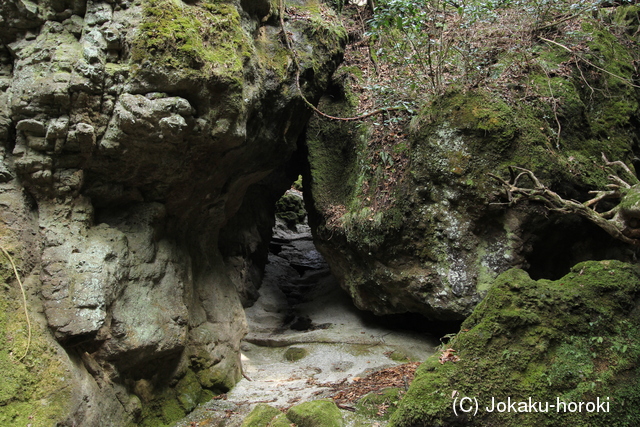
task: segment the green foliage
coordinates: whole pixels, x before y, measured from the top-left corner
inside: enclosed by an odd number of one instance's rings
[[[378,3],[374,16],[370,23],[370,35],[381,42],[375,56],[390,62],[399,70],[405,68],[408,72],[411,79],[409,85],[411,90],[423,90],[428,88],[433,93],[440,93],[443,89],[442,70],[451,50],[451,40],[445,37],[446,19],[445,9],[447,2],[438,0],[425,0],[416,2],[403,0],[389,0]]]
[[[495,78],[496,58],[499,53],[515,52],[532,47],[531,34],[554,27],[556,22],[568,17],[577,16],[596,9],[600,0],[561,1],[545,0],[498,0],[492,1],[470,0],[465,1],[437,0],[383,0],[377,2],[374,16],[368,23],[375,60],[395,70],[390,85],[401,99],[413,99],[439,95],[452,85],[459,85],[463,87],[476,86],[485,80]],[[481,31],[492,31],[491,38],[484,39]],[[519,19],[514,19],[516,13]]]

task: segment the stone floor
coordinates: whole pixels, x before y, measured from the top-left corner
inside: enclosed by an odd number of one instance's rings
[[[354,307],[348,295],[339,287],[321,256],[314,248],[309,228],[299,224],[296,231],[290,230],[279,221],[274,230],[270,256],[259,298],[254,305],[246,309],[249,332],[241,346],[244,377],[223,399],[217,399],[200,406],[190,416],[178,423],[175,427],[216,426],[239,426],[243,418],[257,403],[264,402],[280,408],[285,408],[301,402],[329,396],[331,392],[328,384],[363,376],[370,372],[402,363],[390,358],[391,353],[406,355],[411,360],[423,360],[433,353],[437,340],[423,333],[390,328]],[[305,349],[307,356],[295,361],[288,361],[284,354],[292,347]]]

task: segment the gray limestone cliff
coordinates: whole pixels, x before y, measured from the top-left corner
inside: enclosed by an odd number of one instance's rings
[[[287,166],[310,113],[296,91],[294,58],[283,41],[276,4],[263,0],[183,2],[178,0],[104,1],[46,1],[14,0],[0,3],[0,158],[0,243],[15,259],[28,296],[34,341],[23,360],[16,358],[26,347],[26,319],[20,310],[18,286],[8,261],[3,258],[0,327],[10,341],[0,345],[0,366],[11,371],[0,389],[0,424],[5,425],[166,425],[190,411],[198,402],[229,389],[241,376],[238,346],[246,330],[243,308],[254,296],[265,261],[275,202],[295,178],[287,175]],[[317,99],[340,58],[346,35],[323,4],[311,0],[286,3],[295,12],[286,29],[298,52],[303,90],[310,99]]]

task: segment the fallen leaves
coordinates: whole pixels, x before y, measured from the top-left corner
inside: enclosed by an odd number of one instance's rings
[[[339,406],[354,402],[369,393],[378,391],[385,388],[392,387],[402,388],[406,390],[413,379],[415,375],[415,371],[421,362],[411,362],[371,373],[365,377],[354,377],[350,383],[342,381],[328,386],[334,389],[335,393],[332,398]]]
[[[443,351],[439,358],[439,363],[443,364],[447,362],[457,362],[460,360],[459,356],[455,355],[456,350],[452,348],[447,348],[449,349],[443,350]]]

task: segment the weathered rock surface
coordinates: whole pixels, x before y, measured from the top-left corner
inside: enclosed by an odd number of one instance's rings
[[[409,390],[391,419],[390,425],[396,427],[444,425],[455,426],[547,426],[555,425],[624,426],[638,424],[640,417],[634,407],[640,400],[638,392],[639,375],[637,363],[640,352],[636,339],[640,325],[637,307],[640,294],[640,277],[636,266],[616,261],[589,261],[575,266],[569,274],[556,281],[542,280],[534,281],[523,270],[512,269],[499,276],[485,298],[462,325],[461,330],[447,345],[454,351],[434,355],[421,365]],[[453,404],[466,397],[477,398],[478,411],[466,412]],[[499,402],[505,402],[512,410],[507,409]]]
[[[393,327],[387,322],[354,307],[350,298],[331,275],[325,262],[313,246],[311,233],[307,224],[298,224],[294,231],[281,220],[277,219],[270,248],[270,253],[258,299],[245,311],[249,331],[241,345],[244,378],[221,399],[214,399],[199,406],[174,427],[186,427],[196,423],[200,426],[237,427],[251,423],[251,419],[263,417],[248,414],[256,407],[258,414],[268,401],[279,413],[295,404],[335,396],[336,384],[355,384],[363,377],[373,372],[411,360],[423,360],[434,352],[438,340],[421,332],[406,329],[408,322]],[[365,418],[358,421],[355,425],[373,425],[374,421]],[[295,421],[296,425],[304,425],[301,419],[285,421],[288,425]],[[263,420],[265,426],[269,420]]]
[[[587,77],[581,69],[569,65],[569,53],[556,45],[540,44],[535,47],[541,66],[505,86],[504,81],[488,78],[488,88],[452,88],[429,103],[409,121],[405,116],[380,117],[365,125],[313,119],[307,133],[310,166],[304,180],[309,202],[310,220],[319,250],[359,307],[379,314],[416,312],[435,320],[463,320],[483,297],[493,277],[512,267],[526,268],[534,278],[560,278],[576,262],[592,259],[634,259],[633,251],[582,219],[548,212],[534,203],[513,209],[488,173],[507,175],[507,166],[514,165],[530,169],[547,185],[566,198],[587,201],[591,190],[604,189],[609,182],[602,168],[601,153],[630,165],[637,159],[639,103],[638,91],[627,83],[634,80],[633,51],[638,39],[618,39],[599,24],[587,22],[579,34],[585,41],[585,55],[602,66]],[[332,115],[352,116],[357,89],[350,89],[354,76],[340,70],[329,95],[321,103],[320,108]],[[513,65],[511,56],[495,58],[497,68],[506,69]],[[549,91],[554,94],[555,109],[550,106]],[[590,89],[603,88],[601,95],[595,96]],[[556,71],[547,75],[541,71],[544,66]]]
[[[19,260],[20,271],[31,278],[31,310],[42,311],[56,339],[49,345],[67,357],[61,362],[78,380],[70,383],[70,411],[55,413],[55,420],[32,419],[32,425],[124,425],[131,422],[162,426],[189,412],[198,401],[229,389],[240,377],[239,344],[247,329],[242,304],[255,298],[273,218],[273,204],[294,179],[283,172],[310,113],[295,90],[292,57],[280,37],[279,19],[267,1],[183,3],[164,0],[103,2],[95,1],[32,2],[6,1],[0,7],[0,110],[2,223],[2,242]],[[299,51],[303,88],[309,98],[316,99],[339,60],[345,34],[321,4],[296,1],[297,18],[286,27]],[[1,412],[12,411],[27,398],[17,396],[3,403]],[[321,12],[323,24],[311,31],[310,19]]]

